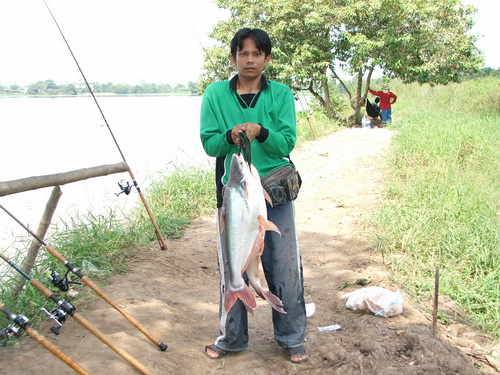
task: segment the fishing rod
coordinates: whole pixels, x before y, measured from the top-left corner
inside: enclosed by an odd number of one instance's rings
[[[4,304],[0,301],[0,311],[4,313],[7,317],[13,323],[1,331],[0,332],[4,331],[5,340],[8,340],[12,336],[20,337],[25,332],[43,346],[64,362],[79,374],[84,375],[91,375],[88,371],[63,352],[53,343],[34,329],[30,327],[30,321],[24,315],[16,315],[4,308]]]
[[[107,127],[118,150],[124,162],[128,164],[123,153],[111,128],[95,96],[92,89],[83,72],[58,23],[45,0],[43,0],[50,14],[71,54],[90,93]],[[134,186],[139,194],[141,200],[154,227],[157,239],[159,243],[161,250],[167,250],[168,248],[154,217],[140,188],[132,171],[129,166],[128,171]],[[131,189],[124,189],[120,180],[119,186],[127,196]]]
[[[76,268],[56,250],[50,246],[42,239],[32,231],[11,213],[2,205],[0,203],[0,208],[4,211],[19,224],[41,244],[45,247],[47,251],[65,265],[68,270],[76,275],[89,287],[114,308],[135,327],[163,351],[167,350],[167,345],[158,340],[150,333],[136,320],[125,311],[116,303],[112,300],[94,283],[78,269]],[[53,270],[50,274],[53,284],[63,291],[67,291],[70,283],[76,283],[67,280],[67,273],[64,278],[60,276]]]
[[[32,285],[49,299],[55,303],[64,315],[63,318],[68,314],[113,350],[135,368],[143,375],[153,375],[150,371],[133,357],[125,351],[116,346],[108,337],[79,314],[71,303],[65,300],[61,300],[50,290],[37,280],[30,276],[25,272],[16,264],[9,259],[4,254],[0,253],[0,257],[13,268],[29,281],[30,284]]]
[[[216,75],[219,80],[220,81],[224,80],[219,73],[217,68],[218,64],[214,64],[208,51],[203,44],[195,31],[193,27],[192,30],[195,36],[204,52],[206,57],[207,57],[208,62],[211,63],[214,65],[214,71]]]

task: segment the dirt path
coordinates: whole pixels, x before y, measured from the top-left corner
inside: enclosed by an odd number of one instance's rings
[[[162,252],[155,246],[135,262],[130,272],[107,281],[106,293],[159,339],[169,346],[166,352],[161,351],[100,298],[79,309],[81,315],[98,327],[120,347],[130,353],[154,374],[253,374],[257,375],[318,374],[364,374],[368,375],[433,374],[482,374],[475,368],[471,357],[467,359],[447,341],[458,336],[441,327],[440,338],[433,338],[430,317],[413,306],[406,297],[404,314],[388,319],[349,310],[340,296],[361,287],[355,285],[339,291],[341,284],[361,278],[371,278],[371,284],[396,291],[381,261],[366,240],[366,221],[379,204],[378,198],[384,179],[382,168],[384,153],[389,147],[391,132],[385,129],[347,129],[317,141],[310,142],[294,152],[292,156],[301,173],[304,183],[296,205],[297,225],[303,258],[306,289],[306,303],[315,303],[316,313],[308,320],[307,347],[311,355],[311,361],[298,365],[290,364],[272,337],[271,308],[261,300],[254,316],[249,318],[250,344],[248,351],[220,360],[210,360],[203,353],[204,346],[212,342],[218,334],[218,271],[216,266],[215,223],[213,218],[203,218],[195,221],[187,230],[184,238],[168,242],[170,250]],[[48,329],[41,332],[92,374],[137,374],[131,366],[72,319],[68,318],[59,336],[53,336]],[[30,338],[20,343],[0,349],[0,375],[53,374],[74,374],[71,369]],[[320,332],[317,327],[339,324],[343,327],[340,331]],[[461,345],[467,349],[476,348],[462,337]]]

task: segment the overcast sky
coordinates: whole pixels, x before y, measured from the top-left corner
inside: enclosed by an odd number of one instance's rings
[[[203,47],[210,47],[213,43],[206,35],[217,21],[227,17],[227,13],[221,10],[210,0],[46,0],[89,82],[106,82],[136,84],[141,82],[168,83],[173,85],[198,80],[202,71]],[[0,0],[0,85],[18,84],[22,85],[52,78],[57,84],[81,82],[81,75],[43,0]],[[484,53],[486,58],[485,66],[500,68],[500,49],[498,45],[498,13],[500,9],[500,0],[466,0],[479,9],[473,31],[483,35],[477,45]]]

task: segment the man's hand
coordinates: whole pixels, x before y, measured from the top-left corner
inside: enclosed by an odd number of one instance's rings
[[[240,141],[238,135],[239,133],[246,132],[247,135],[251,143],[257,136],[259,136],[262,126],[259,124],[251,122],[247,122],[242,124],[236,125],[234,126],[231,132],[231,136],[234,143],[239,146],[240,145]]]

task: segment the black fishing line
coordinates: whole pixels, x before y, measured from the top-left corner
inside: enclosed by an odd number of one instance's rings
[[[73,52],[62,31],[58,23],[50,9],[46,1],[44,0],[44,2],[47,8],[59,31],[75,62],[86,85],[97,106],[100,113],[106,125],[121,156],[123,161],[126,162],[124,155],[112,131],[102,110],[82,70]]]
[[[88,89],[106,125],[121,156],[123,161],[128,164],[123,153],[101,108],[77,60],[58,23],[45,0],[43,0],[48,10],[60,33],[73,58]],[[162,250],[166,250],[168,248],[166,243],[153,215],[147,204],[145,197],[144,197],[132,171],[129,166],[128,171],[134,185],[139,194],[141,200],[150,218],[155,229],[155,233],[159,243]]]

